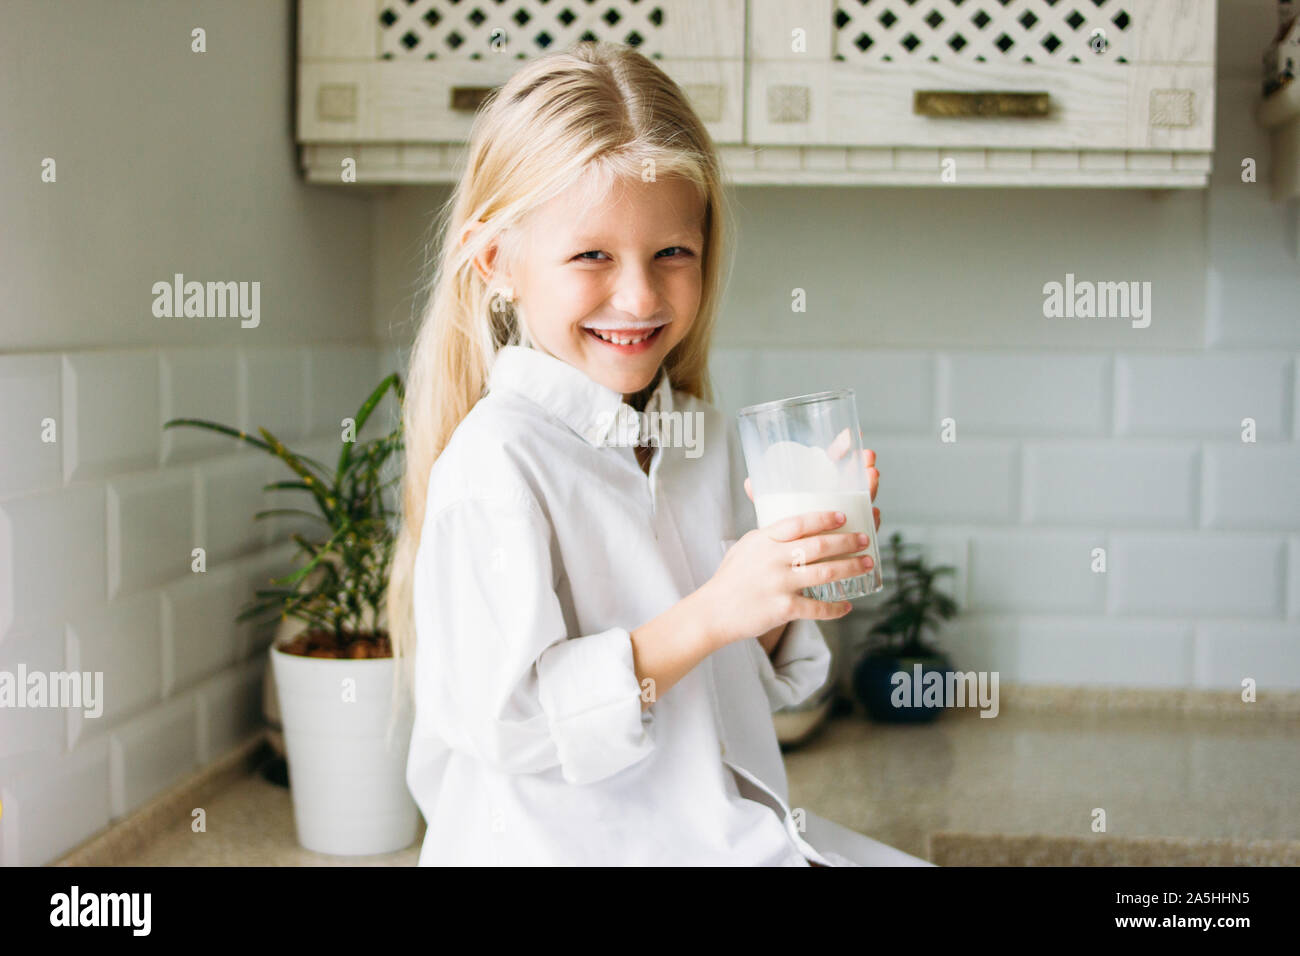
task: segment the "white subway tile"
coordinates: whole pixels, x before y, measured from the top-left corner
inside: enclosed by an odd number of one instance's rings
[[[1069,533],[978,531],[972,534],[969,577],[970,581],[969,605],[972,610],[1063,612],[1100,612],[1105,608],[1106,575],[1092,571],[1093,549],[1105,546],[1105,534]]]
[[[1015,626],[1016,617],[974,612],[964,609],[962,613],[938,633],[933,643],[949,656],[953,666],[963,671],[973,670],[999,673],[999,682],[1018,680],[1017,667],[1019,644]]]
[[[112,731],[110,737],[110,790],[112,815],[115,820],[128,814],[194,770],[197,765],[197,724],[196,701],[193,693],[151,709]]]
[[[1097,616],[1080,617],[1002,614],[975,614],[957,619],[945,643],[957,669],[998,670],[1000,681],[1075,686],[1148,687],[1190,687],[1193,676],[1193,629],[1188,623],[1128,620]]]
[[[198,712],[198,763],[203,765],[219,757],[248,738],[263,727],[262,702],[262,682],[266,661],[264,656],[222,672],[196,688]]]
[[[44,706],[0,706],[0,758],[31,752],[62,754],[66,748],[68,719],[66,709],[56,706],[50,697],[49,674],[68,670],[65,640],[62,631],[56,623],[11,629],[0,640],[0,670],[10,675],[16,693],[24,704],[38,702],[31,694],[38,688],[44,688],[46,695]],[[42,675],[34,684],[31,679],[35,675]]]
[[[103,485],[86,485],[29,497],[10,499],[0,504],[0,632],[14,620],[49,619],[65,609],[84,603],[103,603],[106,599],[106,494]]]
[[[231,427],[239,427],[238,370],[235,351],[222,349],[180,349],[164,351],[161,357],[161,419],[163,423],[174,418],[199,418]],[[186,426],[167,429],[162,432],[162,464],[169,464],[229,453],[243,446],[236,439],[198,428]]]
[[[1195,527],[1198,504],[1198,447],[1189,443],[1135,444],[1111,441],[1028,443],[1023,447],[1025,520],[1032,523],[1062,525],[1117,525],[1128,528],[1147,526]]]
[[[64,477],[71,482],[156,467],[161,440],[158,357],[154,352],[135,351],[67,353],[63,358]]]
[[[942,529],[937,529],[929,535],[929,540],[922,552],[928,565],[932,567],[950,566],[954,568],[954,573],[935,578],[935,588],[957,601],[959,611],[967,606],[969,593],[970,543],[969,535],[952,532]],[[882,561],[888,560],[882,550]]]
[[[880,437],[869,442],[877,454],[876,463],[881,476],[875,504],[882,511],[882,525],[903,522],[930,523],[956,521],[989,522],[1012,522],[1018,514],[1019,466],[1017,451],[1011,443],[971,438],[949,443],[941,442],[936,432],[935,437],[919,439]]]
[[[243,578],[237,573],[235,565],[225,565],[192,575],[190,580],[177,582],[164,590],[162,600],[163,668],[163,696],[167,697],[234,663],[237,649],[245,643],[246,637],[240,632],[248,627],[246,623],[236,623],[235,619],[245,608],[249,595]]]
[[[107,547],[109,599],[166,583],[191,572],[192,550],[199,545],[195,505],[196,485],[193,471],[189,469],[170,469],[165,471],[109,481],[107,492]]]
[[[1111,359],[1104,355],[1015,354],[962,353],[939,357],[940,401],[937,418],[954,418],[959,442],[964,433],[1031,433],[1057,435],[1099,435],[1108,433],[1110,422]]]
[[[240,356],[240,374],[244,395],[244,411],[242,427],[253,436],[260,437],[258,427],[265,427],[276,437],[288,444],[302,437],[306,429],[306,360],[305,351],[277,349],[243,351]]]
[[[103,674],[103,713],[97,718],[86,717],[80,710],[69,713],[69,743],[75,747],[81,741],[101,736],[124,719],[160,701],[162,685],[162,639],[160,593],[151,591],[114,602],[105,608],[97,608],[74,615],[68,622],[70,669]]]
[[[1260,696],[1272,690],[1300,690],[1300,624],[1289,622],[1210,621],[1198,624],[1195,686],[1241,689],[1243,678],[1254,678]]]
[[[0,770],[0,802],[3,806],[3,815],[0,819],[0,866],[41,866],[51,863],[109,825],[111,814],[109,778],[109,750],[107,738],[84,745],[54,761],[43,761],[28,772],[12,776]]]
[[[1294,274],[1269,275],[1266,271],[1210,268],[1207,275],[1207,328],[1208,344],[1212,346],[1300,346],[1300,322],[1296,321],[1296,305],[1300,284]]]
[[[198,474],[198,505],[201,519],[198,525],[198,544],[206,549],[208,566],[248,553],[262,542],[266,533],[254,516],[260,510],[274,507],[271,493],[262,492],[262,488],[268,479],[268,460],[262,451],[251,455],[243,455],[201,462],[196,466]]]
[[[302,559],[295,560],[298,549],[296,544],[290,543],[272,549],[238,563],[235,569],[242,581],[246,596],[245,600],[250,602],[256,599],[256,590],[277,587],[271,579],[286,576],[299,565]],[[279,623],[279,617],[270,616],[251,622],[237,633],[236,660],[242,661],[262,652],[273,642]]]
[[[316,346],[307,353],[308,373],[307,434],[317,436],[329,435],[338,440],[342,433],[342,420],[355,417],[361,404],[377,386],[382,377],[375,373],[380,358],[375,348],[363,346]],[[396,403],[390,393],[375,410],[361,438],[365,439],[380,434],[389,421]]]
[[[1290,358],[1286,355],[1193,354],[1184,356],[1126,355],[1116,358],[1117,429],[1121,435],[1192,435],[1229,440],[1240,439],[1243,418],[1254,418],[1259,439],[1285,437],[1287,424],[1290,381]]]
[[[1285,543],[1281,538],[1202,532],[1137,535],[1112,533],[1108,564],[1112,611],[1151,614],[1268,617],[1282,614],[1284,597],[1283,558]]]
[[[853,387],[860,423],[869,445],[872,431],[929,431],[938,426],[933,417],[934,359],[929,354],[917,352],[885,352],[857,349],[784,349],[768,348],[757,351],[755,375],[760,396],[756,401],[773,400],[843,387]]]
[[[61,359],[56,355],[12,355],[0,357],[0,430],[0,447],[4,452],[3,465],[0,469],[0,498],[59,488],[62,484],[61,449],[67,435],[63,418],[61,394]]]
[[[1279,529],[1300,530],[1300,446],[1292,444],[1276,446],[1266,444],[1238,442],[1234,444],[1208,444],[1205,451],[1205,523],[1207,527],[1270,530]]]

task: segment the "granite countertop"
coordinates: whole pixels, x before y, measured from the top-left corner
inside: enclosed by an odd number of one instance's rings
[[[785,754],[792,802],[910,853],[943,863],[934,836],[946,833],[946,846],[975,844],[965,837],[1056,837],[1076,860],[1078,841],[1134,840],[1135,845],[1157,847],[1168,837],[1176,845],[1266,841],[1290,844],[1268,847],[1300,862],[1300,805],[1295,796],[1300,784],[1300,719],[1282,713],[1241,716],[1147,712],[1051,712],[1007,709],[994,719],[980,718],[976,711],[954,711],[927,725],[880,725],[849,717],[832,721],[803,746]],[[1105,834],[1092,832],[1093,808],[1105,809]]]
[[[907,852],[942,864],[1021,863],[1300,863],[1300,717],[1286,712],[1243,716],[1170,712],[1055,711],[1005,708],[996,719],[979,718],[977,711],[953,711],[926,725],[881,725],[851,715],[827,722],[809,741],[785,753],[792,802]],[[138,865],[416,865],[424,829],[407,850],[376,857],[332,857],[304,850],[296,843],[290,794],[248,766],[230,770],[221,787],[203,797],[208,823],[207,833],[190,832],[190,800],[175,801],[185,809],[172,812],[163,801],[149,816],[150,836],[129,841],[92,841],[60,862]],[[1106,810],[1106,834],[1092,833],[1093,809]]]

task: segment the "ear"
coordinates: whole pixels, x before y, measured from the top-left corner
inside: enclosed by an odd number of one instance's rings
[[[497,243],[492,243],[472,260],[472,265],[486,284],[491,284],[495,281],[505,285],[510,285],[509,276],[498,276],[493,273],[497,255]],[[463,246],[474,233],[485,224],[481,221],[474,221],[467,224],[462,231],[459,243]]]

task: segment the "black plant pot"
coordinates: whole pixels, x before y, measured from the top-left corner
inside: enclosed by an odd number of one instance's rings
[[[939,673],[946,687],[948,672],[952,670],[951,662],[943,653],[903,657],[881,654],[869,654],[863,657],[854,668],[853,685],[856,695],[872,719],[880,722],[903,723],[927,722],[935,719],[944,709],[943,704],[927,706],[923,703],[914,703],[910,685],[916,674],[915,665],[920,664],[922,680],[928,673]],[[898,689],[893,676],[900,671],[908,674],[909,680],[901,705],[896,705],[893,698]]]

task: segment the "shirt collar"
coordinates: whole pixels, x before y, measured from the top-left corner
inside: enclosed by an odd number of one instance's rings
[[[647,438],[655,420],[649,417],[653,411],[662,416],[673,411],[671,383],[666,371],[661,370],[658,384],[646,402],[643,416],[622,400],[622,394],[596,382],[579,369],[536,348],[516,345],[505,345],[498,350],[489,375],[489,391],[501,389],[515,392],[539,405],[594,446],[610,444],[635,444]]]

